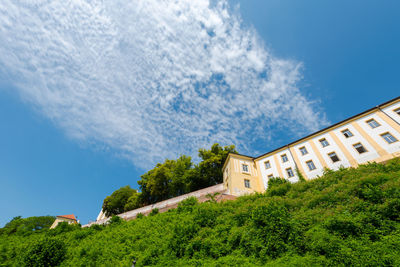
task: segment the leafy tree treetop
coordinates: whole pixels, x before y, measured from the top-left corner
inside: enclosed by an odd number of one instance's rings
[[[0,234],[5,234],[12,235],[10,234],[24,235],[28,235],[34,232],[49,228],[55,220],[55,216],[36,216],[25,218],[23,218],[20,216],[15,217],[2,228],[0,228]]]
[[[130,188],[130,186],[125,186],[113,192],[110,196],[106,197],[103,203],[103,212],[104,210],[106,216],[110,216],[122,213],[125,211],[124,208],[129,198],[133,195],[138,193],[137,190]]]

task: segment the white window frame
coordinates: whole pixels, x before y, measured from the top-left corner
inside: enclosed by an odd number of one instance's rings
[[[271,174],[266,177],[269,179],[270,179],[274,177],[274,176],[275,175]]]
[[[386,132],[382,134],[381,133],[381,137],[389,144],[390,144],[394,143],[398,141],[390,132]]]
[[[249,173],[249,166],[246,164],[242,164],[242,172]]]
[[[333,163],[339,162],[340,160],[340,159],[335,151],[332,152],[327,154],[329,158],[330,158]],[[335,157],[339,160],[335,161],[333,160],[332,157]]]
[[[265,161],[264,164],[266,169],[270,169],[271,168],[271,164],[270,161]]]
[[[250,180],[248,179],[244,179],[244,184],[245,188],[251,188]]]
[[[300,146],[299,150],[303,156],[307,154],[308,154],[308,152],[305,146],[301,147]]]
[[[290,178],[294,177],[294,173],[291,167],[287,168],[286,167],[286,172],[289,178]]]
[[[360,154],[362,154],[367,152],[369,151],[365,148],[366,147],[361,144],[363,143],[358,142],[360,143],[353,144],[354,149]],[[365,150],[362,152],[360,152],[357,148],[357,147],[361,147],[360,146]]]
[[[326,138],[323,138],[318,141],[321,143],[322,147],[326,147],[330,145]]]
[[[288,158],[286,154],[282,154],[284,155],[281,155],[281,159],[283,163],[288,162]]]
[[[381,126],[376,120],[372,118],[372,119],[366,121],[367,124],[373,129],[378,127]]]
[[[347,138],[349,138],[355,135],[348,129],[343,130],[341,131],[343,135]]]
[[[310,161],[306,161],[306,165],[308,166],[310,172],[311,171],[316,170],[316,167],[312,160],[308,160]]]

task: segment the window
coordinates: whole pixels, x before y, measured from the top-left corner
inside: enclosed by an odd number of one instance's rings
[[[265,164],[265,168],[267,169],[271,168],[271,166],[270,161],[267,161],[263,164]]]
[[[273,174],[269,174],[271,175],[268,175],[268,179],[269,179],[273,178]]]
[[[302,155],[304,155],[308,154],[308,152],[306,148],[304,147],[303,147],[299,148],[299,149]]]
[[[321,143],[322,147],[326,147],[329,146],[329,142],[324,138],[322,139],[320,139],[319,142]]]
[[[354,144],[353,147],[357,150],[359,154],[361,154],[365,152],[367,152],[367,151],[361,143],[356,143],[358,144]]]
[[[312,160],[308,161],[306,163],[310,171],[317,169],[316,168]]]
[[[281,158],[283,163],[288,161],[287,155],[286,154],[282,154],[284,155],[281,155]]]
[[[400,108],[398,108],[393,111],[399,115],[400,115]]]
[[[244,184],[246,188],[250,188],[250,180],[246,179],[244,179]]]
[[[336,153],[334,152],[330,153],[328,155],[332,161],[334,163],[340,161],[340,160]]]
[[[292,168],[287,168],[286,171],[289,178],[292,177],[294,177],[294,174]]]
[[[396,138],[389,133],[388,132],[381,135],[385,141],[389,144],[393,143],[399,140],[396,139]]]
[[[249,172],[248,167],[248,165],[244,164],[242,164],[242,168],[243,172]]]
[[[346,129],[342,131],[343,135],[347,138],[351,137],[354,135],[347,129]]]
[[[371,119],[367,121],[368,125],[372,128],[376,128],[380,126],[380,124],[376,121],[373,119]]]

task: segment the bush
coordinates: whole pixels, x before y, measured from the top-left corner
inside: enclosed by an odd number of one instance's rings
[[[113,225],[119,224],[123,222],[123,219],[120,217],[116,215],[113,215],[109,221],[110,224]]]
[[[36,265],[47,266],[59,264],[66,266],[131,266],[133,259],[137,260],[137,266],[340,266],[400,266],[400,171],[400,161],[392,161],[385,164],[369,164],[355,168],[326,171],[323,177],[291,185],[282,179],[272,182],[266,193],[243,196],[234,201],[197,203],[195,199],[188,199],[181,203],[177,210],[121,223],[119,218],[111,218],[111,225],[100,226],[95,225],[88,229],[62,223],[55,230],[35,231],[28,235],[4,234],[0,236],[0,266],[32,266]],[[63,245],[51,245],[46,239],[56,242],[62,240]],[[50,263],[45,263],[44,259],[55,261]],[[143,217],[138,213],[137,218]]]
[[[153,216],[158,214],[159,213],[159,209],[157,208],[156,208],[152,209],[152,210],[149,215],[149,216]]]
[[[178,204],[178,208],[177,209],[178,213],[185,212],[190,212],[192,211],[194,206],[198,204],[198,199],[195,197],[190,197],[182,201]]]
[[[64,243],[60,240],[56,239],[51,239],[47,238],[38,241],[29,246],[26,251],[22,259],[24,266],[57,266],[64,260],[66,252],[66,248]]]

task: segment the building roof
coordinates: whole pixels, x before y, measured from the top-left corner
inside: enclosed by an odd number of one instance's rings
[[[316,132],[310,134],[304,137],[285,145],[256,157],[253,159],[258,159],[263,157],[264,156],[274,152],[288,147],[306,139],[315,135],[317,135],[329,129],[335,128],[336,127],[342,124],[355,118],[359,117],[377,109],[379,109],[389,104],[391,104],[400,100],[400,96],[399,96],[374,107],[355,115],[324,128]]]
[[[76,218],[74,214],[69,214],[71,215],[60,215],[55,217],[60,218],[62,218],[74,220],[76,221]]]

